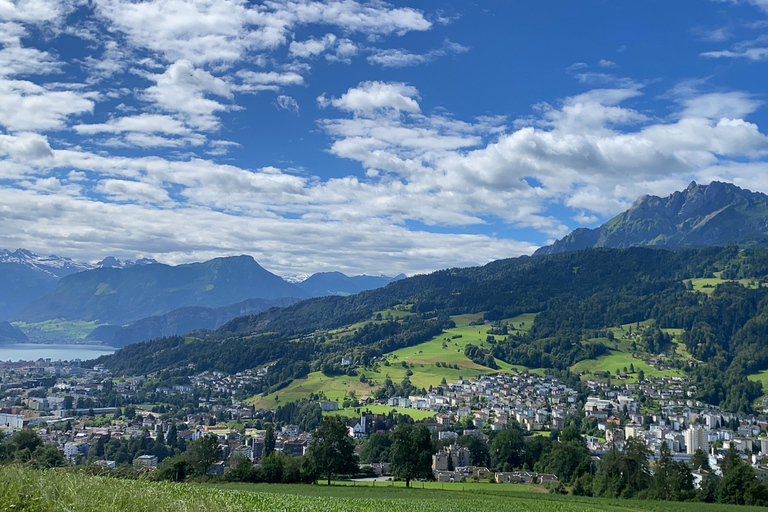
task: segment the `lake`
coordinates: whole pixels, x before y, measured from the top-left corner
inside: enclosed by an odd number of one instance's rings
[[[87,360],[96,358],[100,356],[113,353],[116,349],[112,347],[100,345],[56,344],[43,344],[19,343],[17,344],[8,344],[0,345],[0,361],[34,361],[40,358],[46,359],[50,358],[52,361],[63,360],[72,360],[76,359]]]

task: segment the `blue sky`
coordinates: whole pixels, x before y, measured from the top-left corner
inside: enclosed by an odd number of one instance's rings
[[[414,273],[526,254],[575,228],[598,226],[644,194],[666,195],[694,181],[723,180],[768,193],[768,110],[765,106],[768,58],[768,0],[580,1],[391,2],[279,0],[258,3],[204,0],[0,1],[0,248],[19,247],[92,261],[111,255],[124,258],[151,257],[171,264],[249,253],[267,268],[283,276],[337,269],[348,273]]]

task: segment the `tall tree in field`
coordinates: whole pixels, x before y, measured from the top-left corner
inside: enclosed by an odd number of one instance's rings
[[[339,416],[325,416],[321,421],[309,447],[307,455],[317,474],[326,475],[329,486],[333,474],[344,474],[357,471],[358,467],[354,457],[354,441],[348,434],[345,417]]]
[[[211,466],[221,458],[222,452],[216,435],[206,435],[193,442],[189,451],[189,461],[195,474],[202,476],[207,474]]]
[[[393,475],[404,480],[408,488],[412,479],[424,478],[429,479],[433,477],[431,463],[434,450],[429,430],[424,425],[415,426],[407,424],[401,424],[392,434],[393,442],[390,451],[390,461]]]
[[[274,429],[271,424],[266,430],[264,441],[264,446],[262,454],[262,458],[266,458],[270,456],[274,452],[276,440],[275,441]]]

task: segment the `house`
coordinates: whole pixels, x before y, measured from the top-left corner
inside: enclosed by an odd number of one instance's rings
[[[329,400],[325,400],[320,402],[321,409],[323,412],[339,410],[339,407],[338,402]]]
[[[87,456],[90,446],[87,442],[67,442],[64,447],[64,455],[68,462],[73,462],[78,455]]]
[[[133,465],[136,470],[149,470],[157,467],[158,463],[158,457],[153,455],[142,455],[135,458],[133,462]]]
[[[432,468],[433,472],[446,471],[449,469],[449,465],[448,458],[450,457],[453,468],[465,467],[469,465],[471,460],[470,456],[470,452],[468,448],[454,444],[452,444],[432,456]]]

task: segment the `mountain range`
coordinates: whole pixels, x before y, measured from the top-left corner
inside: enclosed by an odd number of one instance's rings
[[[279,298],[274,300],[256,299],[251,299],[238,303],[217,308],[212,308],[200,306],[189,306],[180,308],[163,315],[144,318],[126,326],[105,325],[97,328],[86,337],[90,340],[99,341],[114,347],[123,347],[127,345],[151,339],[187,333],[202,329],[212,330],[218,328],[234,318],[258,313],[271,308],[277,308],[289,306],[301,300],[296,298]]]
[[[754,247],[768,247],[768,196],[762,193],[749,191],[732,184],[715,181],[708,185],[700,185],[693,182],[683,191],[677,191],[665,198],[649,195],[639,198],[629,209],[594,229],[580,228],[549,246],[538,249],[534,255],[545,255],[596,247],[628,248],[641,246],[671,248],[738,245],[743,248]]]
[[[52,320],[74,322],[95,322],[103,324],[87,337],[119,346],[155,337],[186,333],[191,330],[216,328],[232,318],[294,303],[298,300],[325,295],[348,295],[385,285],[406,276],[347,276],[339,272],[328,272],[312,275],[302,281],[289,282],[263,268],[250,256],[219,258],[205,262],[174,266],[164,265],[150,259],[121,261],[110,256],[96,264],[86,264],[55,256],[39,256],[27,250],[0,251],[0,320],[8,319],[32,324]],[[60,337],[69,339],[69,333],[62,332]]]

